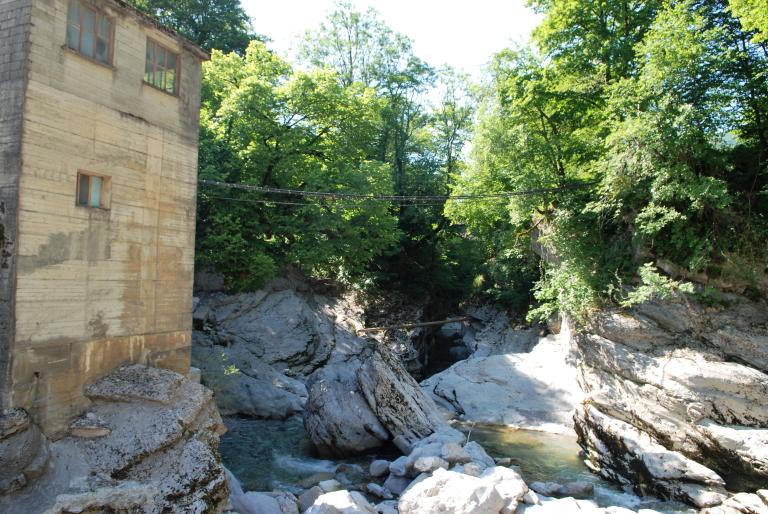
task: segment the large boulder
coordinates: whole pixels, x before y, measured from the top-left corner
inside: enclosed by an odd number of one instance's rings
[[[476,422],[508,425],[522,428],[561,432],[571,432],[573,425],[573,416],[582,396],[577,379],[577,371],[570,357],[570,343],[565,330],[558,336],[552,335],[540,339],[529,353],[502,353],[512,349],[522,349],[528,346],[511,344],[517,340],[527,340],[530,336],[530,330],[517,332],[511,331],[505,332],[503,340],[498,342],[499,346],[476,352],[473,356],[422,382],[421,386],[448,415]]]
[[[382,446],[387,441],[391,440],[404,450],[446,424],[432,402],[422,391],[397,358],[387,349],[379,345],[366,347],[357,354],[330,364],[313,374],[308,383],[309,397],[304,414],[305,424],[311,439],[322,454],[339,456],[352,454]]]
[[[379,420],[359,389],[356,370],[362,363],[355,358],[348,363],[340,363],[329,365],[313,374],[308,383],[309,397],[304,416],[305,426],[314,444],[322,456],[341,456],[363,452],[380,447],[392,437]]]
[[[85,390],[92,403],[90,411],[72,425],[71,435],[51,444],[51,457],[47,472],[16,493],[0,497],[0,511],[56,514],[72,512],[145,512],[198,513],[222,511],[228,495],[228,488],[218,451],[219,435],[225,430],[215,406],[210,391],[174,372],[135,365],[118,369]]]
[[[265,419],[284,419],[302,411],[307,397],[306,387],[302,381],[287,376],[271,366],[263,362],[248,350],[242,342],[235,342],[230,347],[196,344],[192,348],[193,362],[201,370],[204,384],[214,392],[217,405],[222,415],[242,415]]]
[[[578,351],[579,380],[586,394],[585,405],[575,418],[581,446],[587,451],[589,465],[604,476],[632,486],[639,492],[649,491],[677,498],[701,507],[719,504],[725,497],[723,486],[732,491],[754,491],[768,483],[768,376],[768,305],[732,295],[724,295],[722,306],[701,305],[690,299],[646,303],[628,311],[609,310],[594,314],[583,331],[574,334],[573,341]]]
[[[324,364],[335,350],[343,353],[350,344],[355,345],[358,339],[354,331],[362,326],[358,320],[363,316],[359,308],[347,298],[332,299],[312,293],[280,288],[281,283],[277,282],[258,292],[232,295],[216,294],[201,297],[193,316],[196,325],[208,340],[219,346],[228,346],[234,343],[239,343],[263,363],[272,366],[289,376],[307,376]]]
[[[347,355],[358,353],[365,342],[356,335],[362,315],[360,308],[348,297],[331,299],[311,292],[288,280],[276,280],[267,287],[254,293],[228,295],[221,293],[205,294],[199,298],[193,315],[194,324],[192,362],[202,373],[202,382],[214,391],[217,404],[224,415],[240,415],[270,419],[284,419],[303,410],[307,397],[305,382],[312,373],[329,363],[344,360]]]

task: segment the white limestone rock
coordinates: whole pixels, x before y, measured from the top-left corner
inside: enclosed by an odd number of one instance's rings
[[[306,511],[306,514],[377,514],[377,510],[367,501],[363,495],[357,492],[351,492],[343,490],[324,494],[317,498],[311,507]]]
[[[406,491],[400,499],[399,504],[399,510],[401,514],[430,514],[441,512],[456,514],[498,514],[505,506],[504,500],[491,482],[486,482],[481,479],[438,468],[432,476],[421,481]]]
[[[526,495],[529,491],[528,487],[520,475],[513,470],[508,468],[498,466],[486,469],[480,478],[487,483],[492,484],[501,497],[504,502],[504,506],[499,514],[511,514],[515,513],[519,504],[523,502]]]
[[[530,353],[493,354],[484,356],[479,352],[422,382],[421,387],[431,396],[438,406],[451,416],[461,415],[464,420],[564,433],[572,429],[574,411],[582,396],[575,367],[569,359],[569,344],[566,332],[562,335],[542,338]]]

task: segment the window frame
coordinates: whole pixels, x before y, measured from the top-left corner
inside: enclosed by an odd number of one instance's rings
[[[147,35],[147,45],[145,49],[145,68],[143,78],[143,83],[155,89],[171,96],[178,97],[180,93],[181,79],[181,53],[174,50],[164,44]],[[152,72],[154,76],[158,69],[157,56],[157,48],[164,50],[166,54],[165,64],[161,69],[166,72],[171,68],[167,68],[168,55],[174,55],[176,58],[176,66],[174,70],[174,75],[175,79],[173,93],[164,87],[159,86],[147,80],[147,67],[148,61],[147,57],[150,45],[153,45],[153,51]],[[167,77],[164,73],[164,85]]]
[[[83,170],[78,170],[76,183],[75,202],[76,207],[105,210],[108,211],[111,209],[111,177]],[[99,206],[91,205],[91,178],[97,178],[101,179],[101,184],[99,196]],[[81,203],[81,184],[84,178],[88,180],[88,197],[86,203]]]
[[[103,9],[86,0],[69,0],[67,4],[67,20],[64,47],[80,56],[97,64],[111,68],[114,68],[114,60],[116,21],[115,17],[110,15]],[[84,10],[88,9],[94,13],[93,50],[93,55],[89,55],[82,51],[83,30]],[[97,47],[100,38],[99,31],[99,27],[102,19],[108,20],[109,24],[109,32],[107,42],[107,60],[103,61],[96,57]],[[77,3],[80,16],[78,23],[78,48],[73,48],[69,43],[69,30],[72,25],[70,17],[71,4]]]

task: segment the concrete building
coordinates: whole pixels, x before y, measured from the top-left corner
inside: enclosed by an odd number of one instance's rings
[[[25,408],[48,436],[56,438],[66,430],[70,421],[87,407],[82,387],[125,363],[142,363],[186,373],[189,369],[201,63],[208,54],[119,0],[0,0],[0,359],[0,408]]]

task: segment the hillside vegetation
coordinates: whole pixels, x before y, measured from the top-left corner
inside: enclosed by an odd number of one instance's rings
[[[341,3],[321,26],[305,35],[296,65],[277,56],[255,35],[237,1],[170,2],[143,0],[143,7],[213,52],[204,69],[197,258],[201,266],[224,272],[232,290],[256,289],[285,267],[366,290],[399,290],[408,294],[454,302],[479,294],[542,319],[560,309],[577,315],[607,302],[627,304],[689,288],[683,281],[693,279],[755,295],[764,294],[768,241],[768,7],[765,0],[704,1],[530,0],[529,5],[544,16],[529,45],[499,51],[482,83],[470,87],[468,78],[451,69],[435,69],[414,55],[410,39],[387,28],[374,11],[361,12]],[[265,192],[263,188],[328,192],[324,197]],[[231,15],[214,24],[203,15],[220,8]],[[430,197],[419,200],[365,198],[377,195]],[[521,192],[507,197],[482,197],[497,192]],[[450,195],[469,195],[471,199],[445,199]],[[632,294],[625,285],[639,286]]]

